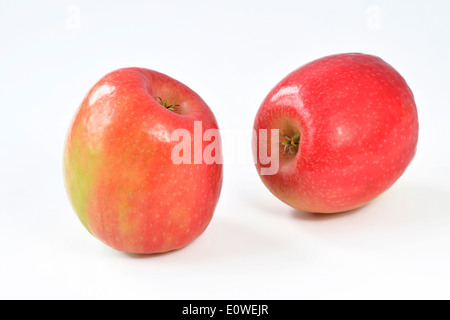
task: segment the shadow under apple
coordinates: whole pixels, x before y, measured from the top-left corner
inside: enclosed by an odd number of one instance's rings
[[[319,239],[333,245],[356,250],[369,254],[390,255],[396,258],[401,256],[410,257],[420,254],[427,255],[433,252],[437,253],[439,258],[439,251],[443,251],[443,246],[450,241],[450,212],[448,201],[450,194],[447,190],[439,186],[420,183],[407,183],[403,182],[396,185],[366,206],[347,212],[329,215],[306,213],[291,209],[290,216],[305,236]]]

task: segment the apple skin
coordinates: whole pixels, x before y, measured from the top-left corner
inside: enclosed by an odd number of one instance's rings
[[[209,129],[219,129],[215,117],[205,102],[192,90],[178,81],[158,72],[141,68],[126,68],[112,72],[100,80],[90,91],[82,103],[69,130],[64,149],[64,179],[70,200],[80,220],[90,233],[111,247],[120,251],[145,254],[165,252],[186,246],[199,236],[209,224],[219,198],[222,184],[222,163],[204,164],[174,164],[171,159],[171,150],[178,142],[171,141],[171,133],[176,129],[184,128],[190,132],[193,138],[194,121],[202,121],[202,133]],[[158,97],[178,106],[172,111],[160,104]],[[202,141],[200,145],[204,149],[209,142]]]
[[[256,167],[265,186],[278,198],[292,207],[303,211],[321,213],[332,213],[346,211],[360,207],[368,203],[390,187],[403,173],[415,155],[419,129],[417,112],[413,94],[404,79],[395,69],[378,57],[359,53],[349,53],[329,56],[310,62],[289,74],[271,90],[258,110],[254,123],[254,130],[265,129],[280,129],[279,142],[286,141],[284,134],[291,138],[298,134],[300,138],[297,153],[285,152],[285,147],[280,144],[279,171],[274,175],[260,175],[260,169],[265,166],[256,158]],[[257,141],[253,139],[253,148],[259,150]],[[267,144],[272,144],[269,133]]]

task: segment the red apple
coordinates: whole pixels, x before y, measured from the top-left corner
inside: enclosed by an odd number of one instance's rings
[[[278,135],[268,135],[267,143],[264,139],[253,140],[253,146],[256,151],[256,167],[263,182],[274,195],[287,204],[297,209],[310,212],[327,213],[341,212],[363,206],[389,188],[403,173],[414,157],[418,138],[418,117],[413,94],[405,81],[397,71],[380,58],[371,55],[350,53],[325,57],[306,64],[287,76],[271,90],[258,111],[253,125],[257,136],[261,130],[278,129]],[[279,154],[278,171],[274,174],[261,174],[263,169],[271,165],[260,159],[261,150],[270,149],[275,143]]]
[[[222,162],[212,162],[199,158],[210,144],[203,140],[204,134],[211,130],[218,130],[216,119],[206,103],[192,90],[176,80],[155,71],[139,68],[127,68],[112,72],[100,80],[89,92],[78,111],[70,128],[65,145],[64,160],[65,184],[72,204],[79,218],[88,231],[108,245],[118,250],[133,253],[155,253],[173,250],[187,245],[199,236],[209,224],[219,198],[222,184]],[[194,161],[174,161],[173,149],[180,144],[172,138],[177,131],[177,139],[185,133],[192,136],[184,137],[183,144],[193,150],[180,149],[189,160],[194,154]],[[216,135],[215,154],[221,156],[220,137]],[[195,136],[201,140],[187,140]]]

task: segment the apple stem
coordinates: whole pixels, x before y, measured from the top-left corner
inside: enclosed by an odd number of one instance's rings
[[[297,134],[296,134],[291,137],[287,135],[286,134],[283,129],[283,134],[286,140],[279,143],[280,145],[284,145],[284,153],[290,152],[292,154],[297,153],[299,145],[300,140],[300,136]]]
[[[159,103],[167,109],[175,112],[175,107],[177,107],[180,105],[169,105],[169,104],[168,100],[164,100],[160,97],[156,97],[159,99]]]

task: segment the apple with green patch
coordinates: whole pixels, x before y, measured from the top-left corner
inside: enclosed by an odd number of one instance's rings
[[[82,223],[90,233],[111,247],[121,251],[146,254],[164,252],[184,247],[198,237],[206,228],[211,220],[220,195],[222,183],[222,161],[173,163],[172,150],[180,143],[172,138],[173,132],[181,131],[194,134],[194,126],[201,137],[210,130],[215,130],[215,135],[209,134],[209,141],[182,141],[184,146],[191,146],[194,155],[202,152],[213,143],[211,158],[221,159],[220,139],[217,122],[211,110],[198,94],[177,80],[156,71],[140,68],[126,68],[112,72],[101,79],[90,91],[82,103],[70,127],[64,148],[64,175],[66,188],[73,207]],[[193,125],[201,122],[201,126]],[[183,149],[179,152],[188,152]]]
[[[292,72],[273,88],[263,102],[255,117],[254,126],[255,133],[273,131],[278,132],[265,140],[257,137],[253,141],[254,154],[259,155],[261,150],[271,150],[277,143],[279,156],[275,174],[263,174],[269,163],[257,155],[256,167],[263,182],[274,195],[287,204],[297,209],[310,212],[327,213],[346,211],[363,206],[391,187],[403,173],[415,155],[419,129],[417,112],[413,94],[403,77],[392,67],[380,58],[368,54],[351,53],[328,56],[309,63]]]

